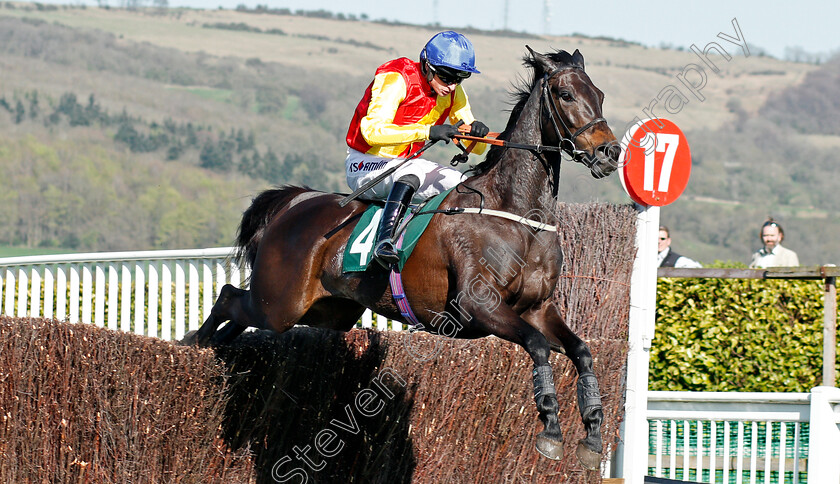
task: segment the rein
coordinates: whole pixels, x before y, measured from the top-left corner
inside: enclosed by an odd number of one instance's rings
[[[548,81],[557,74],[568,69],[581,69],[576,66],[565,66],[544,75],[541,91],[540,102],[542,114],[543,106],[547,106],[547,111],[559,141],[557,146],[538,144],[527,144],[498,139],[500,133],[496,132],[488,133],[488,137],[483,138],[461,134],[452,137],[457,140],[475,141],[511,149],[521,149],[531,151],[537,154],[545,152],[564,152],[577,159],[586,155],[586,151],[575,149],[575,142],[576,138],[595,125],[607,120],[601,116],[590,121],[573,133],[564,120],[554,98],[549,94]],[[580,160],[585,166],[590,167],[595,162]],[[566,135],[564,136],[557,123],[558,119]],[[563,146],[565,142],[569,142],[571,148]],[[540,116],[540,131],[542,131],[542,120]],[[546,99],[547,97],[551,102],[547,104]]]
[[[573,133],[564,120],[561,111],[554,98],[549,91],[549,80],[563,71],[570,69],[582,69],[577,66],[564,66],[545,74],[542,79],[540,100],[539,132],[542,133],[542,113],[546,111],[554,129],[558,142],[557,146],[549,145],[519,143],[498,139],[499,133],[488,133],[488,137],[482,138],[464,134],[454,136],[453,139],[480,142],[509,149],[520,149],[529,151],[537,157],[550,177],[552,185],[552,195],[556,197],[559,175],[541,154],[545,152],[566,153],[574,160],[581,163],[591,170],[597,160],[590,156],[586,151],[577,149],[575,144],[576,138],[594,126],[602,122],[606,123],[606,119],[602,117],[592,119]],[[459,155],[453,161],[466,161],[466,156]],[[563,129],[561,133],[560,125]]]

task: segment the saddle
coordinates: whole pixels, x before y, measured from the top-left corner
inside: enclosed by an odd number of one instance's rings
[[[376,201],[371,203],[356,224],[345,248],[342,268],[343,272],[364,272],[373,260],[372,256],[380,219],[385,203],[381,201]],[[421,236],[427,227],[436,209],[449,193],[451,189],[439,194],[417,205],[412,205],[398,225],[394,239],[400,258],[397,269],[401,271]]]

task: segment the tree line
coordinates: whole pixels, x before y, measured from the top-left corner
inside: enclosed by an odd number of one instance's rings
[[[21,95],[14,94],[11,99],[0,97],[0,107],[7,111],[16,125],[28,120],[40,121],[47,127],[63,123],[71,127],[82,127],[97,126],[105,130],[114,131],[113,139],[116,143],[126,146],[132,153],[159,153],[167,161],[178,161],[187,150],[199,151],[199,166],[215,172],[237,172],[247,176],[278,184],[293,178],[296,171],[304,184],[319,185],[321,181],[318,170],[308,170],[301,155],[290,153],[281,160],[271,148],[258,149],[254,131],[231,127],[228,131],[215,129],[211,126],[189,122],[177,122],[170,118],[165,118],[162,123],[146,120],[129,114],[124,110],[116,114],[110,114],[97,103],[94,94],[89,95],[86,103],[80,103],[75,93],[67,92],[62,95],[53,108],[45,110],[40,100],[44,97],[35,89]]]
[[[369,79],[352,76],[326,76],[322,72],[263,61],[256,57],[246,59],[214,58],[204,53],[192,54],[151,45],[120,41],[112,34],[99,31],[74,29],[36,19],[0,17],[0,56],[21,57],[45,62],[57,77],[67,68],[80,67],[95,76],[118,75],[133,83],[145,80],[142,89],[150,89],[148,82],[160,84],[161,95],[173,89],[185,91],[182,102],[202,110],[209,100],[223,103],[224,107],[214,106],[210,110],[221,114],[212,119],[217,129],[209,136],[206,129],[199,134],[200,145],[195,147],[185,137],[150,130],[154,122],[162,127],[167,117],[183,116],[178,110],[155,107],[160,116],[153,122],[129,121],[137,136],[126,126],[121,135],[140,154],[158,143],[161,157],[195,162],[203,151],[205,165],[216,171],[230,170],[274,183],[304,183],[318,189],[340,190],[343,184],[339,176],[345,149],[343,141],[347,123],[358,99]],[[78,100],[68,103],[63,112],[76,113],[72,118],[62,114],[62,123],[84,123],[87,118],[95,127],[94,113],[86,113],[85,96],[77,94]],[[238,152],[228,148],[231,126],[235,132],[242,128],[246,137],[253,126],[257,151]],[[100,98],[111,104],[121,101],[121,95],[104,81],[100,91],[95,91],[97,103]],[[12,111],[23,112],[18,120],[30,119],[28,100],[20,93],[21,107],[17,109],[17,100],[7,93],[6,101]],[[50,115],[60,99],[48,100],[39,92],[39,107]],[[224,99],[203,95],[197,87],[212,90]],[[106,127],[112,137],[118,131],[119,125]],[[196,133],[199,124],[207,121],[193,119]],[[307,161],[303,166],[293,166],[299,160]],[[112,118],[122,114],[114,111]]]

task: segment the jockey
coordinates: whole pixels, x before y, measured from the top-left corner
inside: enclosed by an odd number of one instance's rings
[[[457,126],[463,123],[471,126],[470,136],[485,137],[489,131],[486,125],[474,118],[461,82],[476,72],[474,47],[467,37],[452,31],[444,31],[433,36],[421,51],[419,63],[403,57],[388,62],[380,66],[357,107],[347,133],[348,154],[345,164],[348,185],[354,190],[420,149],[426,140],[449,142],[453,136],[459,134]],[[361,198],[386,199],[373,256],[386,269],[400,261],[392,240],[395,227],[411,201],[422,201],[457,185],[464,177],[461,172],[421,158],[415,158],[405,163],[387,178],[362,194]],[[487,146],[479,142],[473,151],[480,155]]]

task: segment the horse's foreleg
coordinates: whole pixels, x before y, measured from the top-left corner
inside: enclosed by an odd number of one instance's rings
[[[235,325],[236,321],[236,314],[241,312],[241,299],[248,292],[228,284],[224,285],[216,302],[213,307],[209,316],[199,329],[195,336],[195,342],[200,346],[208,346],[210,343],[219,325],[226,321],[230,320],[230,325]]]
[[[594,470],[600,467],[603,451],[603,443],[600,429],[603,419],[601,399],[598,382],[593,372],[579,373],[579,378],[577,384],[578,407],[586,430],[586,437],[580,441],[576,453],[581,464],[590,469]]]
[[[544,430],[537,435],[536,447],[539,452],[550,459],[557,460],[561,459],[563,454],[563,439],[558,417],[559,405],[556,394],[553,376],[553,371],[548,360],[550,349],[548,342],[542,334],[535,330],[533,334],[527,335],[523,342],[523,346],[531,356],[534,363],[533,375],[534,397],[536,406],[539,413],[539,417],[544,426]]]
[[[539,452],[550,459],[557,460],[561,459],[563,454],[563,439],[558,417],[559,406],[553,379],[553,372],[549,363],[550,349],[549,343],[545,336],[521,318],[508,306],[502,305],[495,308],[492,313],[481,315],[481,308],[470,312],[483,323],[483,329],[499,337],[520,345],[528,352],[534,363],[533,377],[534,397],[540,420],[545,427],[537,436],[536,447]]]
[[[590,469],[598,469],[600,465],[603,451],[601,428],[603,417],[601,398],[598,382],[593,370],[593,359],[588,345],[569,329],[556,307],[552,304],[548,309],[547,318],[545,322],[560,342],[577,370],[579,376],[577,384],[577,397],[578,407],[586,432],[586,436],[579,444],[576,452],[581,464]]]
[[[215,332],[211,339],[210,344],[215,347],[225,345],[229,343],[247,329],[247,326],[238,324],[232,321],[223,327]]]

